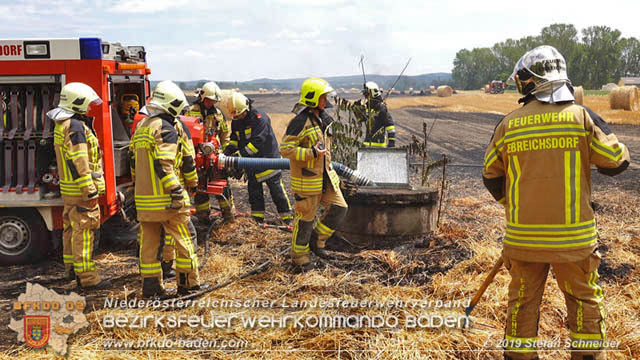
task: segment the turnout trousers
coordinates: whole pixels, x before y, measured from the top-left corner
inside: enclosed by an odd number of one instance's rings
[[[223,195],[216,195],[216,198],[220,207],[223,217],[226,219],[233,215],[233,207],[234,209],[233,196],[231,190],[230,185],[227,185],[223,190]],[[211,210],[210,202],[210,198],[209,194],[200,192],[195,195],[194,201],[196,210],[196,216],[199,218],[208,218]]]
[[[294,264],[299,265],[303,265],[310,262],[309,252],[310,248],[309,243],[312,231],[317,231],[317,247],[323,249],[328,238],[332,236],[338,226],[346,213],[348,207],[340,190],[336,192],[329,183],[324,193],[315,195],[303,195],[295,194],[295,216],[292,237],[291,259]],[[317,221],[314,227],[314,221],[318,208],[321,205],[324,209],[322,215]]]
[[[275,175],[262,182],[256,180],[255,176],[248,176],[248,188],[249,202],[251,206],[251,215],[255,218],[264,220],[265,214],[265,201],[262,183],[266,183],[276,207],[281,220],[285,221],[292,218],[291,213],[291,205],[282,181],[282,177],[281,172]]]
[[[166,256],[174,257],[171,253],[175,253],[175,265],[179,287],[191,288],[200,284],[198,268],[198,260],[195,246],[196,236],[195,229],[190,224],[188,212],[169,215],[158,215],[158,222],[140,222],[139,236],[140,240],[140,271],[143,279],[155,277],[159,279],[160,284],[162,284],[162,270],[160,261],[165,254],[160,248],[168,237],[175,245],[175,250],[167,250]],[[163,228],[166,235],[164,240],[161,235]]]
[[[88,208],[88,202],[80,202],[79,204],[73,205],[64,205],[63,214],[63,260],[65,267],[65,272],[69,273],[73,270],[82,287],[92,286],[98,284],[101,280],[100,276],[97,272],[95,263],[92,259],[92,253],[94,249],[95,235],[95,230],[100,227],[100,209],[98,204],[92,208]]]
[[[534,359],[538,356],[535,345],[538,333],[539,309],[550,267],[552,267],[559,287],[563,293],[567,308],[571,347],[571,359],[591,359],[596,360],[605,359],[605,352],[599,352],[605,339],[605,313],[603,305],[604,292],[598,284],[599,275],[597,271],[601,258],[599,253],[595,251],[585,259],[576,262],[562,263],[550,263],[527,262],[503,256],[505,264],[511,276],[506,322],[505,343],[505,354],[513,359]]]

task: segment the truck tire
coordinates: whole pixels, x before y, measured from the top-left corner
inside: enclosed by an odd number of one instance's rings
[[[47,229],[40,215],[35,209],[20,208],[0,209],[0,265],[12,265],[38,262],[48,254],[51,246],[50,233]]]

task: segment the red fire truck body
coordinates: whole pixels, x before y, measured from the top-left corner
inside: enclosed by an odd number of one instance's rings
[[[0,40],[0,93],[2,126],[0,130],[0,245],[0,264],[11,264],[35,261],[46,254],[52,242],[51,231],[62,229],[62,202],[57,185],[55,154],[53,150],[53,122],[44,114],[57,105],[60,89],[66,83],[81,82],[91,86],[103,100],[102,109],[94,119],[93,126],[103,152],[106,193],[100,199],[102,223],[120,211],[122,198],[118,193],[131,185],[131,180],[128,159],[129,132],[123,124],[118,101],[123,94],[136,94],[143,107],[150,98],[149,68],[146,63],[146,54],[143,46],[123,46],[118,43],[103,42],[98,38]]]

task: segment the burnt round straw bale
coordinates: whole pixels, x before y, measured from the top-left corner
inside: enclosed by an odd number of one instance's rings
[[[453,90],[450,86],[446,85],[442,86],[439,86],[437,89],[437,96],[442,97],[447,97],[452,96],[453,92]]]
[[[575,104],[582,105],[584,105],[584,91],[582,86],[577,86],[573,88],[575,89],[574,90]]]
[[[634,86],[624,86],[622,87],[618,87],[612,90],[609,95],[609,100],[611,109],[622,109],[630,111],[638,111],[639,106],[638,101],[638,88]]]

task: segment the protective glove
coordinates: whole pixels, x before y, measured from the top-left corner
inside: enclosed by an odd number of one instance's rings
[[[184,205],[184,201],[183,188],[179,186],[172,191],[170,195],[171,199],[171,204],[166,207],[169,209],[176,209],[174,210],[180,209],[185,206]]]

